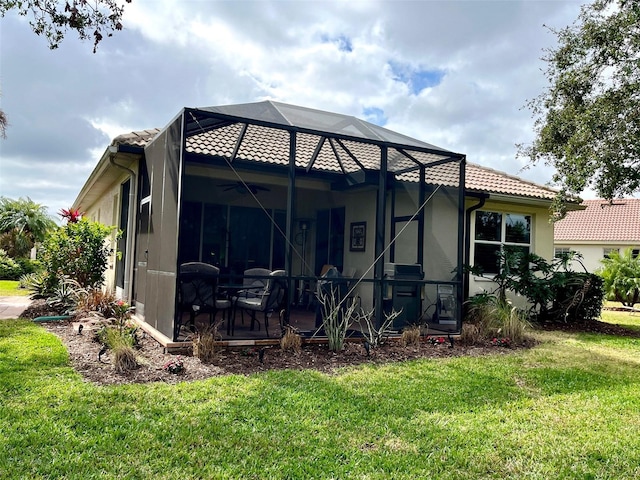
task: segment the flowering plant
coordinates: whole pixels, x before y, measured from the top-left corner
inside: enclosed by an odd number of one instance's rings
[[[446,341],[446,339],[445,338],[441,336],[437,337],[431,337],[431,336],[427,338],[427,341],[433,345],[440,345],[445,343]]]
[[[123,321],[129,318],[134,308],[127,303],[122,300],[118,300],[113,306],[114,316],[118,321]]]
[[[163,365],[162,369],[170,373],[174,374],[178,374],[184,371],[184,364],[183,360],[181,356],[177,356],[177,357],[170,360]]]
[[[512,342],[510,338],[508,337],[496,337],[492,339],[492,344],[493,346],[506,347],[508,348],[512,346]]]
[[[84,212],[79,209],[75,209],[71,207],[72,208],[66,209],[61,209],[57,214],[67,221],[67,223],[77,223],[84,216]]]

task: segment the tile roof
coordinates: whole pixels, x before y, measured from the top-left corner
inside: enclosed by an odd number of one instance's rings
[[[324,140],[314,161],[314,153],[319,143],[319,136],[300,132],[297,136],[296,165],[301,168],[309,168],[314,171],[353,173],[361,169],[353,157],[366,168],[379,169],[380,151],[376,145],[349,140]],[[466,188],[471,191],[547,200],[552,200],[557,193],[554,189],[523,180],[517,177],[472,163],[467,161],[466,172]],[[236,159],[274,165],[288,165],[289,133],[284,130],[249,124],[237,155]],[[190,153],[230,158],[242,129],[242,123],[232,123],[219,128],[188,136],[185,149]],[[457,162],[440,164],[426,169],[426,181],[430,184],[457,187],[459,171]],[[149,143],[160,130],[152,129],[120,135],[113,140],[113,144],[143,147]],[[414,167],[415,163],[393,148],[388,150],[388,171],[397,172]],[[409,155],[426,165],[447,158],[444,150],[442,155],[408,150]],[[418,182],[419,171],[415,170],[399,174],[398,178],[405,181]]]
[[[605,200],[597,200],[586,200],[581,204],[587,208],[583,210],[569,212],[566,217],[555,224],[554,231],[554,241],[611,241],[640,242],[640,199],[617,199],[611,204]]]
[[[155,128],[146,130],[132,132],[120,135],[113,139],[111,145],[124,145],[138,147],[145,147],[160,131],[160,129]]]

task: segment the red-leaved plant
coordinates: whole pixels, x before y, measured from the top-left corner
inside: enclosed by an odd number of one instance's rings
[[[76,223],[82,218],[85,213],[79,209],[75,209],[72,207],[68,209],[61,209],[58,213],[61,217],[69,223]]]

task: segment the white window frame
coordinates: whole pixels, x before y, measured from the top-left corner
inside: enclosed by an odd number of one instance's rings
[[[561,258],[562,256],[570,254],[575,252],[569,247],[554,247],[554,258]]]

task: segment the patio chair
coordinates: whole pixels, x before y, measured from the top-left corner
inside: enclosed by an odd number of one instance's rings
[[[239,297],[244,296],[245,298],[256,297],[261,297],[266,288],[268,279],[259,277],[268,277],[272,272],[271,270],[263,268],[252,268],[244,271],[243,278],[243,287],[237,294]]]
[[[287,287],[286,272],[283,270],[276,270],[270,274],[270,278],[267,280],[266,287],[261,296],[251,297],[247,297],[239,296],[234,298],[235,310],[240,309],[242,314],[245,310],[251,315],[251,322],[250,329],[253,330],[256,322],[258,325],[258,331],[260,327],[260,322],[256,319],[256,314],[261,311],[264,315],[265,332],[269,337],[269,318],[274,311],[279,315],[280,311],[283,307],[287,297]]]
[[[266,288],[268,279],[263,277],[268,277],[272,272],[271,270],[257,267],[245,270],[243,274],[243,287],[234,293],[235,297],[240,298],[242,297],[247,298],[251,298],[262,297]],[[241,321],[244,326],[244,316],[241,311]]]
[[[231,304],[230,300],[225,298],[218,298],[219,267],[199,262],[190,262],[181,265],[178,278],[178,313],[174,327],[174,340],[178,339],[183,322],[182,318],[184,313],[189,313],[188,326],[195,332],[195,320],[198,315],[205,313],[209,313],[209,326],[213,325],[218,311],[229,311]]]

